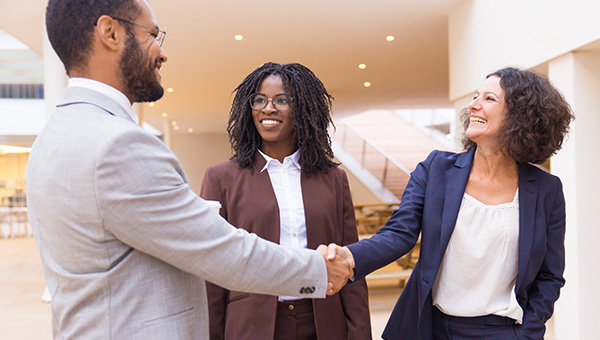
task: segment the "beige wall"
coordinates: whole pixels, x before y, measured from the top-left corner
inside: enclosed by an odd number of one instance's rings
[[[231,156],[231,150],[226,132],[220,134],[175,134],[172,139],[173,147],[173,151],[177,156],[185,172],[191,187],[194,192],[199,193],[205,170],[210,166],[228,160]]]
[[[29,153],[21,153],[19,154],[12,154],[0,155],[0,180],[24,180],[26,176],[26,170],[28,157]]]
[[[505,66],[516,66],[531,68],[596,40],[600,39],[600,1],[586,0],[504,0],[497,1],[480,0],[465,0],[462,4],[451,12],[448,19],[449,43],[450,99],[453,101],[475,90],[487,74]]]

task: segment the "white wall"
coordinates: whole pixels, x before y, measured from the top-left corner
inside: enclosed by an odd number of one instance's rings
[[[558,340],[583,339],[594,339],[598,337],[598,320],[600,320],[600,291],[597,286],[600,281],[600,248],[597,244],[600,240],[600,230],[598,226],[598,196],[600,192],[600,181],[597,175],[600,163],[596,156],[600,140],[600,115],[597,100],[600,96],[600,51],[585,51],[565,55],[550,62],[548,71],[550,80],[560,89],[571,104],[577,118],[571,126],[571,133],[563,148],[552,160],[552,172],[560,177],[563,183],[567,210],[566,263],[565,277],[567,282],[556,305],[555,322],[555,333]]]
[[[541,64],[600,38],[600,1],[588,0],[465,0],[462,4],[451,12],[448,19],[449,39],[450,100],[455,100],[477,89],[483,78],[488,74],[505,66],[517,66],[528,68]]]
[[[36,99],[0,99],[0,135],[26,135],[35,136],[41,131],[46,121],[46,110],[44,100]]]

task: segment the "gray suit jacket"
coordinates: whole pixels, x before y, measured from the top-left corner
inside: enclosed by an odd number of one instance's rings
[[[208,339],[208,316],[205,286],[205,279],[232,290],[312,298],[325,297],[327,280],[324,260],[318,253],[308,250],[288,250],[231,226],[190,189],[180,164],[174,155],[160,140],[141,129],[116,102],[97,92],[81,87],[66,88],[57,109],[33,145],[27,169],[27,192],[30,218],[51,296],[54,339]]]

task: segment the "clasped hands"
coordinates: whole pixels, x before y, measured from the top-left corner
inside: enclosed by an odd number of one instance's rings
[[[327,295],[332,295],[341,290],[350,278],[354,277],[353,269],[355,268],[355,262],[352,254],[348,248],[339,246],[333,243],[329,244],[329,246],[321,245],[316,249],[324,258],[326,263],[328,279]]]

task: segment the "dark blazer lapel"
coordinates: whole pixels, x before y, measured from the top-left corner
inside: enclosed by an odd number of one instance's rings
[[[446,188],[441,222],[440,245],[440,254],[438,254],[440,261],[444,254],[450,238],[455,226],[459,210],[468,180],[472,164],[475,148],[458,156],[453,168],[451,168],[447,171],[445,180]]]
[[[326,228],[323,224],[327,222],[322,215],[314,213],[321,210],[318,205],[322,203],[322,199],[319,198],[319,191],[324,190],[325,188],[322,178],[322,173],[318,172],[311,175],[310,179],[306,177],[305,171],[301,171],[301,185],[304,209],[307,238],[307,247],[310,249],[316,249],[319,245],[323,243],[328,239],[326,233]],[[331,211],[330,214],[334,215],[335,211]],[[334,190],[332,187],[327,190]]]
[[[535,225],[536,204],[538,192],[538,188],[536,184],[537,178],[534,172],[530,170],[531,165],[525,164],[519,164],[519,251],[518,270],[516,286],[517,292],[522,284],[524,279],[531,252],[533,242]]]
[[[278,204],[270,178],[267,170],[261,172],[261,170],[266,164],[265,158],[256,150],[253,163],[253,178],[247,179],[251,181],[255,181],[258,187],[261,188],[260,192],[256,192],[256,198],[257,209],[265,209],[264,220],[256,227],[261,229],[259,234],[262,238],[273,242],[279,244],[280,240],[280,217]]]

